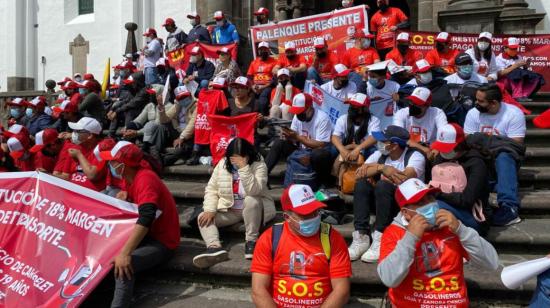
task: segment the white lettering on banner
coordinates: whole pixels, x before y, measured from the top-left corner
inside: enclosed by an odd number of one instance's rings
[[[75,209],[69,208],[69,209],[65,218],[64,221],[88,231],[109,238],[114,228],[114,225],[109,224],[105,221],[94,216],[81,211]]]
[[[361,17],[359,13],[355,13],[353,14],[349,14],[341,16],[336,16],[325,20],[321,20],[308,23],[308,32],[315,32],[322,31],[330,29],[337,27],[347,26],[355,24],[361,22]]]
[[[39,195],[35,193],[34,188],[29,191],[15,191],[7,189],[0,189],[0,202],[2,201],[6,203],[18,204],[20,203],[26,206],[30,206],[34,204],[34,207],[39,210],[41,210],[45,204],[46,204],[50,201],[48,199],[44,199]]]
[[[207,114],[196,115],[195,128],[195,129],[210,130],[211,130],[210,124],[209,123]]]
[[[15,211],[6,211],[0,210],[0,224],[21,226],[28,231],[36,234],[38,238],[43,240],[53,245],[58,246],[60,242],[65,234],[65,232],[51,226],[49,226],[42,222],[39,222],[37,218],[29,215],[28,214]]]
[[[13,290],[18,294],[24,296],[31,287],[26,283],[25,279],[29,279],[34,287],[45,294],[55,284],[41,276],[39,270],[11,256],[7,251],[0,247],[0,265],[5,265],[7,269],[12,270],[9,274],[0,269],[0,285],[7,285],[9,290]],[[14,273],[20,274],[22,278],[14,280]],[[5,298],[5,293],[0,293],[0,299]]]

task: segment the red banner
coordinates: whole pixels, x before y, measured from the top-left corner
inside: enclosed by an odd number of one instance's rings
[[[135,205],[115,199],[72,183],[38,172],[0,173],[0,307],[77,307],[111,269],[111,263],[128,238],[136,222],[138,210]]]
[[[213,164],[216,165],[219,160],[225,155],[225,151],[231,140],[237,137],[245,139],[254,145],[254,136],[257,113],[249,113],[238,116],[230,117],[215,115],[209,115],[208,118],[212,129],[210,138],[211,140],[210,147],[213,159]]]
[[[212,90],[204,89],[199,92],[197,103],[197,110],[195,122],[194,143],[203,145],[210,144],[210,140],[211,126],[208,120],[208,115],[212,115],[220,112],[228,108],[228,103],[224,92],[220,90],[210,89]]]
[[[206,59],[214,63],[218,56],[217,51],[224,47],[228,48],[231,55],[232,59],[237,60],[237,45],[234,43],[222,45],[211,45],[198,42],[187,44],[180,48],[166,53],[166,58],[168,59],[170,66],[177,70],[180,68],[186,70],[189,64],[189,54],[192,48],[196,46],[200,47]]]
[[[541,74],[547,82],[540,90],[542,92],[550,92],[550,57],[550,34],[532,35],[502,35],[494,34],[492,41],[492,49],[496,56],[503,52],[503,39],[512,36],[520,38],[519,54],[525,58],[531,61],[530,66],[534,72]],[[425,55],[430,50],[434,48],[435,40],[438,32],[409,32],[411,37],[411,48],[420,51]],[[479,34],[473,33],[451,33],[451,49],[455,49],[463,51],[473,47],[477,42]]]
[[[351,27],[358,29],[368,28],[368,19],[365,5],[361,5],[326,13],[288,20],[276,23],[256,26],[250,28],[250,36],[253,48],[254,56],[256,56],[256,48],[259,42],[263,41],[276,43],[280,54],[284,52],[284,43],[288,41],[293,41],[296,45],[297,53],[308,56],[314,53],[313,39],[317,37],[323,37],[328,44],[329,49],[334,51],[339,55],[345,52],[345,43],[348,37],[347,30]]]

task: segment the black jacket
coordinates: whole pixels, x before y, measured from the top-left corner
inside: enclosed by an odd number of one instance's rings
[[[446,80],[437,78],[435,79],[425,86],[432,92],[432,107],[436,107],[442,109],[446,113],[451,110],[454,103],[451,95],[449,87],[447,84]]]

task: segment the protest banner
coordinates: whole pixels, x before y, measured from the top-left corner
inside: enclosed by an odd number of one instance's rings
[[[335,125],[338,118],[343,115],[348,113],[349,106],[342,101],[335,97],[330,94],[317,85],[312,83],[308,80],[305,85],[304,89],[304,93],[310,94],[313,98],[314,103],[314,107],[323,111],[328,115],[330,119],[333,126]]]
[[[77,307],[111,269],[111,262],[126,242],[134,227],[139,213],[136,206],[46,174],[37,172],[0,173],[0,307]]]
[[[313,40],[317,37],[323,37],[327,43],[330,50],[334,51],[338,55],[342,54],[346,51],[345,42],[348,37],[347,30],[351,27],[358,29],[368,29],[368,19],[365,5],[362,5],[321,14],[308,16],[264,25],[255,26],[250,28],[250,37],[252,44],[254,57],[256,57],[256,48],[259,42],[264,41],[277,43],[280,54],[284,52],[284,44],[288,41],[293,41],[296,45],[297,53],[308,56],[314,54]]]
[[[257,113],[248,113],[239,116],[229,117],[217,115],[209,115],[208,118],[211,127],[210,146],[213,159],[213,163],[215,166],[218,162],[225,154],[227,147],[232,140],[237,137],[245,139],[254,145],[254,136]]]
[[[166,52],[166,58],[171,66],[175,69],[180,69],[186,70],[189,64],[189,54],[192,48],[196,46],[200,47],[204,55],[205,59],[214,63],[218,58],[217,51],[224,47],[228,48],[230,53],[233,60],[237,60],[237,44],[234,43],[222,45],[212,45],[198,42],[194,42],[185,45],[175,50]]]
[[[550,34],[530,35],[517,35],[520,40],[519,54],[530,61],[530,66],[533,71],[542,75],[547,82],[541,89],[540,92],[550,92],[550,57]],[[438,32],[409,32],[411,39],[410,48],[422,52],[425,56],[428,51],[434,48],[435,40],[437,36]],[[472,48],[477,42],[479,33],[451,33],[451,37],[450,48],[462,51]],[[492,40],[492,49],[496,56],[504,51],[503,44],[504,38],[516,35],[503,35],[495,34]]]
[[[196,105],[196,113],[194,139],[194,144],[206,145],[211,144],[210,136],[211,134],[211,127],[209,119],[208,121],[208,116],[224,110],[229,106],[227,100],[223,91],[219,90],[210,90],[204,89],[199,92],[198,99]]]

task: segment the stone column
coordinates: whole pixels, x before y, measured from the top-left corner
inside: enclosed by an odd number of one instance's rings
[[[433,29],[433,0],[419,0],[418,5],[418,30],[421,31],[432,31]]]
[[[86,41],[81,34],[77,34],[79,35],[70,43],[69,47],[70,55],[72,55],[72,71],[73,75],[77,73],[84,74],[87,72],[87,55],[89,52],[89,41]]]
[[[438,22],[440,29],[449,32],[479,33],[485,31],[494,32],[496,20],[500,14],[502,7],[489,0],[450,0],[446,9],[438,12]]]
[[[545,17],[545,13],[538,13],[533,9],[529,9],[527,3],[523,0],[504,0],[502,12],[498,18],[497,31],[501,33],[518,34],[534,34],[536,25]]]
[[[137,23],[129,22],[125,24],[125,28],[128,32],[126,46],[125,50],[125,54],[129,53],[133,54],[137,53],[137,44],[136,40],[135,31],[136,31],[138,27]]]

